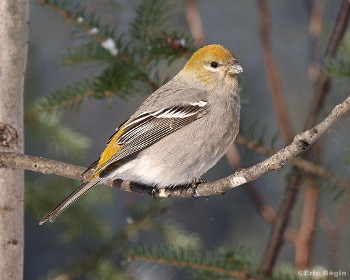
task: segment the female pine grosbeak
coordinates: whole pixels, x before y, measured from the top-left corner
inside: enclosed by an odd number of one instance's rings
[[[90,178],[41,220],[40,225],[48,220],[51,222],[82,195],[98,184],[117,179],[128,180],[160,188],[168,186],[189,184],[193,179],[198,178],[213,166],[224,154],[237,135],[239,127],[240,100],[238,90],[238,82],[237,75],[243,71],[234,56],[221,45],[210,45],[197,50],[182,70],[170,81],[164,85],[147,98],[133,116],[119,127],[108,141],[105,149],[98,160],[88,168],[94,170]]]

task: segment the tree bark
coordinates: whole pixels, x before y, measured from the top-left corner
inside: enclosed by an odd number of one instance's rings
[[[0,151],[5,152],[12,152],[23,153],[23,98],[24,76],[26,67],[28,32],[29,8],[29,1],[23,0],[1,0],[0,3]],[[24,170],[0,168],[0,271],[1,279],[22,279],[23,275],[23,259],[24,237],[23,208],[24,176]]]

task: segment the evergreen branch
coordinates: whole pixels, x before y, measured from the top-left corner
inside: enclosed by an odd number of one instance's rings
[[[178,32],[165,33],[164,30],[167,30],[168,20],[170,17],[169,13],[170,9],[163,0],[143,0],[136,9],[136,15],[135,20],[131,23],[130,34],[133,39],[133,43],[139,51],[139,55],[143,58],[141,62],[145,67],[150,61],[164,59],[166,59],[169,64],[175,59],[181,57],[188,57],[195,49],[193,41],[190,37],[184,35]]]
[[[346,189],[350,189],[350,182],[348,182],[339,177],[320,165],[318,165],[306,159],[302,158],[297,158],[297,157],[290,160],[289,163],[298,168],[304,170],[304,171],[327,179],[341,186]],[[237,135],[235,142],[250,149],[260,153],[264,155],[270,156],[277,152],[276,150],[267,148],[265,145],[255,143],[254,141],[248,139],[241,135]]]
[[[139,69],[133,67],[129,67],[120,61],[112,64],[104,69],[99,76],[95,77],[92,82],[85,80],[82,82],[76,82],[75,84],[66,86],[64,89],[59,89],[49,96],[40,99],[37,103],[38,110],[43,112],[50,113],[56,110],[63,109],[69,107],[74,107],[78,108],[84,98],[91,96],[99,99],[112,96],[113,95],[118,95],[122,97],[128,95],[137,90],[141,92],[142,88],[136,88],[135,85],[136,77],[140,74]],[[150,83],[152,85],[151,80]]]
[[[159,202],[157,207],[153,203],[143,211],[140,211],[140,215],[134,218],[132,223],[125,225],[121,230],[117,231],[113,237],[99,248],[95,249],[91,252],[83,259],[77,263],[71,264],[67,267],[68,272],[64,273],[64,275],[69,276],[71,280],[81,277],[85,273],[93,268],[100,259],[108,255],[116,248],[121,249],[119,248],[124,247],[131,233],[136,234],[143,230],[148,230],[155,225],[151,224],[151,219],[155,212],[159,211]]]
[[[69,10],[62,8],[63,4],[55,1],[49,0],[39,0],[39,3],[44,6],[46,6],[50,8],[54,11],[61,15],[62,18],[67,20],[74,24],[83,30],[89,35],[96,39],[100,42],[102,46],[108,39],[112,40],[116,44],[112,38],[107,38],[103,36],[97,32],[92,32],[92,27],[78,20],[78,18],[73,17],[69,11]],[[154,92],[158,87],[151,79],[146,72],[140,71],[139,67],[133,60],[132,58],[118,48],[114,50],[116,50],[116,54],[123,60],[125,64],[135,68],[139,69],[140,74],[145,80],[146,82]],[[141,65],[146,66],[149,62],[141,61]],[[142,9],[139,10],[142,11]]]
[[[33,142],[37,142],[38,135],[49,145],[49,148],[53,148],[57,154],[73,155],[76,157],[81,156],[83,151],[85,151],[90,145],[90,139],[74,130],[68,126],[61,124],[60,121],[61,119],[59,114],[40,114],[35,108],[31,108],[25,111],[25,120],[28,136],[32,138]]]
[[[40,5],[49,7],[50,8],[54,11],[58,13],[62,18],[67,20],[69,21],[83,30],[89,35],[95,38],[96,39],[103,45],[108,39],[113,40],[112,36],[114,34],[110,34],[109,38],[103,36],[98,32],[94,32],[93,29],[94,27],[88,25],[83,22],[78,20],[78,17],[76,18],[72,16],[69,10],[63,9],[61,7],[58,2],[47,0],[39,0]],[[128,62],[129,62],[129,57],[118,49],[116,49],[116,53],[115,54],[121,57],[123,61]]]
[[[84,250],[86,247],[85,242],[89,243],[92,239],[105,238],[109,235],[109,229],[107,221],[96,214],[93,206],[103,201],[103,205],[111,204],[111,197],[106,195],[106,191],[101,191],[91,197],[89,197],[82,203],[76,204],[73,211],[68,215],[66,215],[55,224],[56,229],[58,229],[67,240],[78,243]],[[49,179],[48,177],[41,177],[33,182],[26,182],[25,193],[25,212],[30,214],[34,220],[38,219],[43,213],[48,211],[57,201],[57,197],[65,197],[69,194],[71,189],[76,187],[77,182],[59,177]],[[87,228],[89,232],[89,237],[87,240],[86,232]],[[79,223],[75,222],[79,220]]]
[[[325,132],[345,115],[350,108],[350,94],[341,104],[337,105],[327,117],[319,124],[311,129],[296,135],[293,142],[267,159],[249,168],[242,169],[223,179],[212,182],[196,184],[189,186],[184,186],[165,188],[155,190],[153,187],[138,184],[126,181],[114,181],[113,186],[125,191],[137,192],[138,193],[161,197],[194,197],[207,196],[225,193],[227,191],[241,185],[254,180],[271,171],[280,170],[285,163],[307,149],[326,133]],[[46,174],[54,174],[83,181],[87,179],[89,174],[82,175],[84,168],[53,160],[14,153],[0,153],[0,168],[13,168],[29,170]],[[112,183],[107,184],[112,185]]]
[[[85,98],[93,95],[96,92],[92,90],[86,90],[86,85],[79,83],[74,84],[76,85],[71,86],[67,86],[65,90],[58,90],[51,95],[52,96],[42,98],[38,103],[38,107],[39,111],[43,111],[47,113],[50,113],[56,110],[62,109],[75,104],[79,104]]]
[[[97,42],[90,42],[85,45],[79,47],[73,48],[68,48],[63,55],[62,62],[63,66],[68,66],[73,65],[79,63],[86,62],[103,61],[109,63],[113,58],[113,57],[110,52],[105,49],[100,46],[102,45],[95,43]]]
[[[192,269],[212,274],[221,279],[221,277],[226,276],[232,277],[236,279],[252,279],[252,275],[256,275],[256,265],[254,262],[253,257],[248,251],[241,248],[236,249],[226,248],[220,248],[213,253],[205,251],[195,250],[188,248],[179,247],[168,244],[162,244],[164,245],[146,246],[143,245],[130,248],[127,254],[129,261],[145,261]]]
[[[148,45],[152,47],[146,48],[145,55],[150,61],[155,60],[157,61],[165,58],[169,65],[176,59],[182,57],[186,58],[190,57],[195,50],[193,39],[177,32],[168,33],[162,32],[153,36],[148,39]]]
[[[95,38],[102,43],[106,40],[104,37],[97,32],[91,32],[91,31],[93,27],[90,26],[81,21],[78,20],[78,17],[76,18],[72,16],[70,10],[66,9],[64,9],[66,3],[63,0],[63,4],[56,1],[46,0],[39,0],[39,4],[43,6],[47,6],[48,7],[59,14],[64,19],[68,20],[83,30],[88,34]]]
[[[230,270],[225,269],[214,266],[204,264],[182,261],[184,260],[175,260],[145,256],[141,255],[131,254],[127,256],[130,261],[140,260],[141,261],[145,261],[162,264],[167,264],[173,266],[181,267],[200,270],[208,271],[208,272],[221,274],[240,279],[251,279],[247,273]]]
[[[130,33],[135,42],[140,42],[145,48],[140,48],[146,51],[149,46],[149,40],[154,34],[159,32],[161,28],[166,28],[168,23],[169,15],[170,8],[166,6],[164,1],[156,0],[142,0],[135,10],[136,14],[135,20],[131,24]]]

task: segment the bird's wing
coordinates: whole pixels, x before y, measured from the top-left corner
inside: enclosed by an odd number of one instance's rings
[[[192,103],[175,105],[170,107],[164,108],[154,111],[144,112],[132,118],[119,127],[115,134],[108,140],[106,149],[101,155],[96,168],[91,178],[95,178],[105,169],[112,164],[153,144],[170,134],[176,131],[194,121],[202,117],[208,110],[208,102],[204,100],[202,100]]]

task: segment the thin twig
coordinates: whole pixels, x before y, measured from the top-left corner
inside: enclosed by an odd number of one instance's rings
[[[296,167],[305,171],[306,172],[322,177],[331,181],[345,188],[350,188],[350,182],[344,180],[328,170],[322,166],[303,158],[297,157],[290,160],[289,163]],[[270,156],[276,152],[276,150],[267,148],[265,145],[257,144],[253,141],[248,139],[241,135],[238,135],[235,141],[237,143],[250,149],[260,153],[264,155]]]
[[[90,269],[95,266],[99,259],[108,255],[117,248],[120,250],[127,245],[125,245],[129,235],[131,234],[136,234],[142,230],[148,230],[152,226],[151,218],[154,213],[153,208],[150,208],[140,214],[142,215],[139,217],[130,224],[125,225],[122,229],[115,234],[111,239],[99,248],[94,250],[87,255],[86,255],[84,259],[76,263],[69,265],[68,272],[63,274],[65,278],[63,279],[76,279],[80,277]]]
[[[324,58],[327,59],[335,57],[338,47],[342,39],[343,38],[349,22],[350,12],[350,2],[347,0],[343,0],[343,3],[340,9],[333,31],[328,43]],[[316,88],[314,94],[314,102],[312,105],[308,119],[304,128],[308,129],[314,125],[319,114],[322,108],[327,94],[328,94],[330,87],[330,80],[328,72],[322,72],[318,79],[316,84]]]
[[[282,245],[282,235],[290,217],[290,212],[295,203],[297,194],[299,187],[289,184],[287,188],[286,195],[293,197],[291,198],[285,197],[284,204],[281,209],[286,210],[289,206],[289,211],[284,211],[280,211],[277,221],[274,228],[270,238],[265,256],[262,262],[261,269],[262,272],[270,275]],[[317,90],[315,95],[314,104],[305,125],[305,130],[313,126],[320,111],[323,106],[323,102],[327,92],[329,91],[330,81],[329,77],[321,75],[321,76],[316,85]],[[332,40],[335,40],[339,43],[331,48],[327,47],[327,55],[331,54],[335,55],[336,49],[344,34],[345,33],[338,30],[342,31],[347,24],[348,20],[349,7],[350,3],[346,3],[344,1],[338,17],[335,26],[329,45],[332,44]],[[296,173],[290,178],[290,181],[299,182],[301,181],[301,174]],[[310,159],[313,153],[309,153]],[[297,171],[294,167],[293,171]],[[344,5],[346,9],[344,10]]]
[[[258,189],[253,182],[248,182],[244,188],[257,210],[260,214],[267,224],[272,225],[274,224],[276,218],[276,214],[274,210],[263,198]],[[238,150],[233,142],[226,154],[226,156],[229,164],[233,170],[238,170],[242,168],[241,163],[240,165],[241,159]],[[286,240],[293,242],[295,241],[296,234],[295,230],[289,227],[285,232],[285,236]]]
[[[278,125],[284,140],[287,145],[292,139],[294,134],[292,125],[288,113],[287,107],[283,95],[277,69],[272,55],[269,32],[270,32],[269,15],[267,0],[257,0],[259,19],[259,25],[262,48],[263,59],[266,77],[268,82],[269,90],[273,107],[277,120]],[[268,244],[261,265],[261,271],[270,275],[273,266],[278,255],[283,241],[283,233],[286,229],[289,218],[289,214],[293,206],[296,199],[296,190],[298,189],[300,180],[291,178],[288,184],[285,198],[278,215],[275,220]],[[293,170],[297,171],[294,166]]]
[[[258,0],[259,27],[262,47],[263,60],[265,68],[265,72],[268,83],[272,103],[279,128],[286,144],[290,142],[294,134],[292,124],[291,124],[281,88],[280,80],[278,74],[275,63],[272,56],[270,40],[269,34],[270,30],[269,15],[267,0]],[[283,242],[282,235],[286,228],[290,211],[297,196],[286,196],[293,193],[289,190],[296,190],[298,186],[292,184],[298,184],[300,180],[295,180],[291,179],[288,184],[285,200],[280,210],[278,215],[275,219],[270,237],[261,265],[261,271],[270,275],[273,266],[278,255],[282,242]]]
[[[291,142],[294,134],[292,125],[289,117],[287,107],[283,95],[280,81],[276,65],[272,56],[269,32],[270,32],[269,17],[268,5],[266,0],[257,0],[258,5],[259,21],[260,34],[262,46],[262,53],[266,76],[268,83],[272,103],[277,120],[278,126],[286,144]]]
[[[250,182],[246,184],[245,189],[254,205],[262,217],[268,224],[272,225],[275,219],[276,215],[274,209],[264,200],[259,192],[253,183],[254,182]],[[226,153],[226,157],[229,164],[232,170],[238,170],[242,168],[241,163],[241,158],[238,150],[234,142],[229,148]]]
[[[264,254],[263,260],[261,264],[260,269],[262,273],[267,275],[271,275],[272,269],[277,259],[279,252],[284,240],[283,236],[286,228],[288,224],[291,211],[295,203],[301,178],[300,176],[292,176],[289,181],[287,187],[285,196],[283,201],[278,212],[279,213],[274,224],[274,227],[270,236],[267,248]],[[294,175],[300,172],[294,167],[292,171]]]
[[[295,245],[295,267],[299,269],[303,269],[310,266],[311,260],[313,241],[314,234],[318,209],[318,205],[320,190],[317,184],[317,179],[314,175],[306,177],[306,181],[305,188],[303,195],[303,209],[301,217],[300,226],[298,234]],[[318,155],[317,162],[319,164],[321,164],[322,158],[322,142],[320,141],[312,147],[306,156],[310,161],[314,155]]]
[[[295,244],[296,248],[295,255],[295,264],[297,268],[302,269],[309,266],[311,262],[311,255],[313,240],[313,234],[315,229],[319,191],[315,183],[316,178],[313,176],[307,179],[310,184],[306,185],[306,189],[304,193],[303,206],[303,211],[301,219],[300,228],[297,240]],[[335,57],[339,45],[345,33],[348,24],[350,11],[350,5],[348,1],[344,1],[338,15],[331,37],[330,37],[324,57],[326,59]],[[305,130],[314,125],[317,117],[321,111],[326,97],[329,91],[331,83],[331,80],[327,72],[322,72],[318,80],[317,80],[313,106],[305,125]],[[318,155],[318,164],[320,164],[322,157],[322,144],[319,142],[311,148],[306,155],[307,160],[311,160],[314,155]]]
[[[310,10],[309,31],[310,38],[309,39],[309,56],[308,71],[309,77],[311,81],[316,81],[319,75],[320,69],[320,62],[318,58],[317,45],[320,35],[321,35],[323,18],[324,5],[323,1],[319,0],[315,0]]]
[[[303,206],[300,223],[300,229],[297,235],[296,242],[294,243],[295,247],[295,251],[294,262],[297,269],[304,269],[310,265],[311,261],[311,252],[312,242],[314,234],[315,228],[318,205],[319,195],[319,189],[317,185],[315,176],[310,176],[312,177],[308,177],[304,184],[306,187],[303,197]]]
[[[319,124],[313,128],[295,136],[293,142],[267,159],[251,167],[239,170],[233,174],[223,179],[212,182],[198,184],[194,186],[161,188],[155,191],[153,187],[138,184],[126,181],[122,182],[118,181],[113,181],[113,186],[125,191],[129,191],[161,197],[178,197],[209,196],[223,193],[233,188],[254,180],[267,173],[275,170],[279,170],[292,158],[304,151],[313,144],[350,109],[350,94],[341,104],[337,105],[327,117]],[[65,163],[47,159],[14,153],[0,153],[0,168],[14,168],[30,170],[47,174],[53,174],[76,179],[82,181],[87,179],[88,174],[82,175],[84,168]]]
[[[197,2],[196,0],[185,0],[186,12],[186,19],[191,32],[193,39],[194,37],[195,44],[197,47],[201,47],[205,45],[206,43],[203,33],[202,23],[198,9]]]

